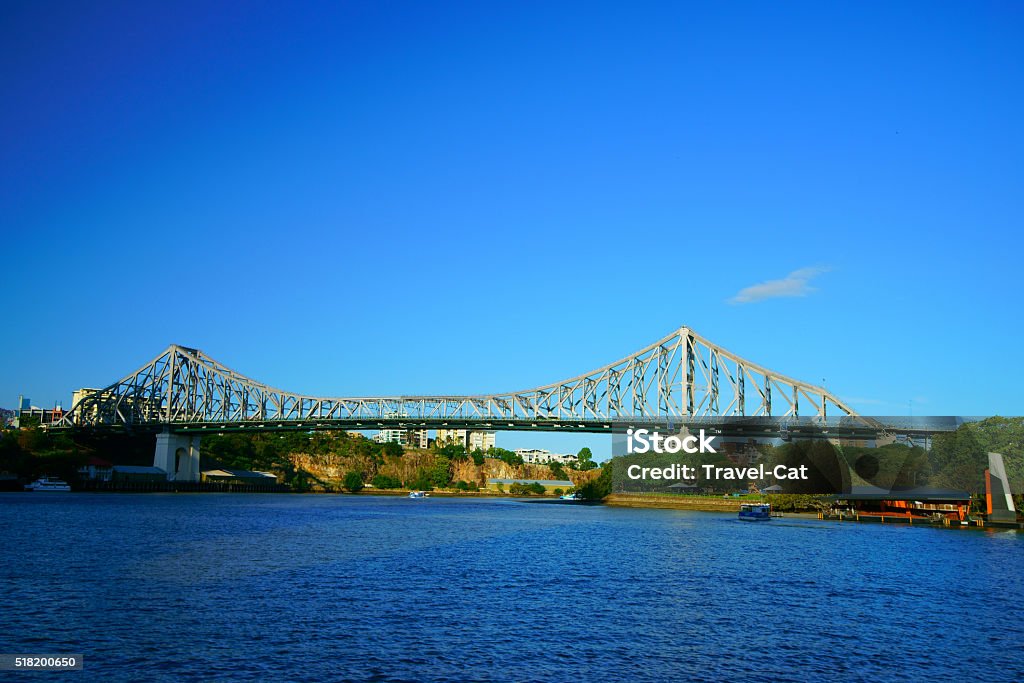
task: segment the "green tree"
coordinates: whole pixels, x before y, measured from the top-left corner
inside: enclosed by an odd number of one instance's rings
[[[603,469],[596,479],[592,480],[581,486],[577,487],[577,491],[584,500],[601,500],[612,492],[612,480],[613,460],[606,461],[601,467]]]
[[[451,461],[460,461],[465,460],[469,457],[465,447],[461,444],[446,444],[437,449],[439,454]]]
[[[479,466],[484,465],[485,455],[481,449],[478,448],[473,451],[471,455],[474,465]]]
[[[0,472],[8,472],[24,476],[29,476],[31,456],[23,450],[18,441],[17,434],[14,430],[5,430],[0,436]]]
[[[408,484],[408,488],[412,490],[419,490],[428,491],[433,490],[434,486],[429,475],[429,470],[420,467],[412,481]]]
[[[509,492],[513,495],[519,495],[526,496],[535,494],[540,495],[545,493],[545,487],[537,482],[525,483],[515,482],[510,485]]]
[[[343,483],[344,488],[353,493],[361,491],[364,487],[362,474],[355,471],[350,471],[344,476]]]
[[[374,488],[381,489],[396,489],[401,488],[402,484],[397,478],[381,474],[378,474],[373,478],[371,482]]]
[[[496,447],[489,448],[487,453],[488,457],[495,458],[500,460],[512,466],[524,465],[524,461],[522,457],[511,451]]]
[[[765,497],[766,502],[771,504],[774,511],[812,511],[819,512],[827,510],[833,502],[833,497],[829,495],[791,494],[770,494]]]
[[[437,455],[434,462],[427,472],[427,476],[432,484],[437,487],[444,487],[450,482],[452,474],[451,461],[446,457],[442,455]]]
[[[588,470],[596,468],[598,465],[593,460],[593,456],[590,447],[584,447],[577,453],[579,470]]]
[[[289,483],[293,491],[301,493],[308,492],[311,487],[308,473],[303,470],[297,470]]]
[[[932,483],[938,487],[965,490],[969,492],[979,492],[984,490],[984,470],[988,467],[987,449],[980,443],[978,425],[961,425],[955,432],[934,435],[929,458],[933,472]]]

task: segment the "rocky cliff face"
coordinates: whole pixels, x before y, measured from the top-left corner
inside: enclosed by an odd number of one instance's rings
[[[404,482],[412,481],[421,469],[429,469],[435,465],[438,455],[429,451],[410,451],[398,457],[388,456],[375,461],[371,456],[343,455],[314,455],[303,453],[294,453],[289,456],[296,470],[303,470],[322,482],[334,486],[340,483],[347,472],[354,471],[362,472],[367,483],[378,474],[394,477]],[[479,467],[470,460],[452,462],[452,482],[465,481],[483,487],[488,479],[495,478],[552,480],[557,478],[548,466],[527,464],[514,466],[500,460],[488,458]],[[599,470],[578,472],[566,469],[565,472],[576,485],[589,481]]]

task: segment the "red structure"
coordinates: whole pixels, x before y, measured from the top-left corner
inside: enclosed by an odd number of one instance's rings
[[[930,489],[918,489],[903,491],[886,491],[877,489],[872,491],[856,490],[850,493],[837,495],[834,508],[862,517],[904,518],[910,521],[915,519],[930,520],[947,519],[951,522],[961,522],[967,520],[971,506],[971,494],[965,491]]]

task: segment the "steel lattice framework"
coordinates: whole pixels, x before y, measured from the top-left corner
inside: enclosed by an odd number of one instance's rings
[[[195,349],[174,344],[144,366],[103,390],[88,391],[55,426],[186,427],[190,426],[287,428],[325,426],[365,428],[386,424],[435,426],[558,427],[563,424],[574,427],[627,420],[669,419],[686,420],[721,417],[752,417],[821,418],[857,415],[847,405],[821,387],[798,381],[746,360],[708,341],[685,326],[624,359],[570,379],[524,391],[479,396],[404,396],[361,398],[323,398],[287,392],[264,385],[236,372]]]

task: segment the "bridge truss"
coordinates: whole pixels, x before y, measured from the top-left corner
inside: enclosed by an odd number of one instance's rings
[[[104,389],[86,391],[56,426],[127,427],[303,428],[326,427],[369,429],[384,425],[462,428],[582,428],[597,430],[625,422],[657,420],[697,421],[724,417],[777,418],[819,418],[857,416],[847,405],[821,387],[798,381],[746,360],[708,341],[685,326],[660,340],[616,362],[566,380],[523,391],[475,396],[405,396],[350,398],[324,398],[288,392],[269,387],[227,367],[198,350],[174,344],[139,369]]]

